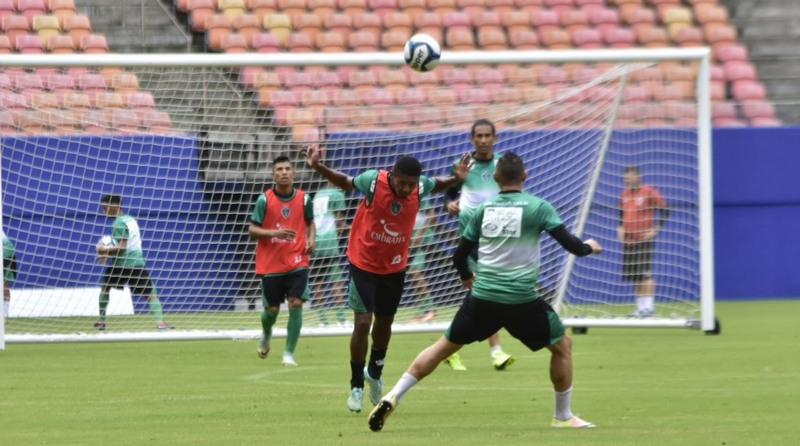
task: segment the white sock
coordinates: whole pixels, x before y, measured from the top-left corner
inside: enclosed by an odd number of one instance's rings
[[[654,297],[652,296],[643,296],[638,299],[638,302],[640,306],[641,304],[641,309],[647,311],[654,311]]]
[[[7,317],[8,315],[10,302],[7,301],[3,301],[3,317]]]
[[[554,392],[555,400],[555,412],[554,417],[559,420],[564,421],[570,419],[573,415],[571,411],[571,400],[572,386],[569,389],[563,392]]]
[[[502,348],[501,348],[500,344],[499,344],[492,346],[490,349],[490,357],[494,358],[493,357],[493,355],[497,352],[502,352]]]
[[[392,394],[396,396],[399,403],[405,393],[409,390],[415,385],[419,382],[415,377],[408,373],[404,373],[390,392]]]

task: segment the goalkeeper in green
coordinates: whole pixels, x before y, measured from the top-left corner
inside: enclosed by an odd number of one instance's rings
[[[591,239],[583,242],[568,231],[551,203],[521,191],[526,174],[522,159],[514,153],[506,153],[498,160],[494,176],[500,187],[499,195],[486,201],[476,209],[453,256],[453,261],[464,286],[473,292],[465,299],[443,337],[419,354],[391,391],[378,403],[370,414],[368,422],[371,430],[380,431],[407,391],[432,372],[446,358],[459,350],[463,345],[482,340],[503,328],[533,351],[547,348],[551,353],[550,378],[554,388],[555,408],[551,426],[559,428],[595,427],[592,423],[580,419],[571,412],[573,370],[571,340],[557,314],[543,299],[539,299],[536,289],[539,267],[539,246],[541,232],[546,232],[570,253],[579,256],[601,253],[601,244]],[[469,253],[476,247],[479,252],[477,272],[473,273],[468,264]]]

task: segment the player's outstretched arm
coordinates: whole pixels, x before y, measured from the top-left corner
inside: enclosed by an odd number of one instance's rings
[[[320,154],[318,146],[308,145],[301,148],[301,153],[306,156],[307,162],[310,167],[322,175],[333,184],[337,187],[345,191],[349,191],[354,189],[353,178],[343,173],[325,166],[320,159]]]
[[[600,254],[602,247],[596,240],[590,239],[582,241],[574,235],[562,224],[547,233],[551,236],[566,250],[572,254],[578,256],[586,256],[592,254]]]
[[[433,192],[439,192],[444,191],[464,181],[468,174],[472,159],[471,155],[468,153],[464,153],[458,163],[454,164],[453,175],[446,177],[435,177],[436,185],[433,190]]]

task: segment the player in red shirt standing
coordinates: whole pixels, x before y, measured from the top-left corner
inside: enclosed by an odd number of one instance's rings
[[[622,192],[620,207],[620,222],[618,228],[618,236],[623,245],[623,260],[622,273],[623,279],[634,284],[637,309],[631,316],[640,317],[649,317],[654,315],[654,300],[656,284],[652,271],[652,263],[655,247],[655,238],[669,216],[669,211],[666,201],[655,187],[642,183],[642,177],[638,166],[632,165],[625,168],[623,174],[625,187]],[[655,212],[659,211],[659,222],[655,222]]]
[[[272,329],[284,300],[288,302],[289,315],[286,344],[281,364],[288,366],[297,366],[293,356],[302,326],[302,304],[308,297],[309,253],[313,252],[316,234],[313,218],[313,204],[310,196],[292,185],[296,172],[288,156],[278,156],[273,162],[272,171],[274,186],[258,197],[250,221],[249,233],[251,238],[258,240],[256,251],[256,273],[261,280],[263,310],[261,318],[263,332],[257,350],[259,358],[265,359],[269,353]]]
[[[350,263],[349,306],[354,310],[354,327],[350,343],[351,393],[346,406],[353,412],[360,412],[362,408],[364,381],[370,384],[370,400],[376,405],[382,397],[382,370],[391,335],[391,326],[403,293],[410,244],[421,199],[433,192],[441,192],[463,180],[469,171],[470,155],[466,153],[455,167],[451,177],[432,178],[421,175],[422,167],[418,160],[408,156],[399,157],[391,170],[367,170],[354,178],[321,164],[318,147],[306,147],[304,151],[309,165],[336,186],[346,191],[357,189],[365,195],[356,212],[348,241],[347,256]],[[366,361],[370,330],[372,335],[372,344],[368,365]]]

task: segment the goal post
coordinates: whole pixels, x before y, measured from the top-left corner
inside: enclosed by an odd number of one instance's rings
[[[555,306],[567,326],[685,327],[714,330],[714,293],[710,110],[710,51],[706,48],[444,52],[439,66],[427,75],[409,71],[400,53],[0,55],[0,80],[10,85],[0,104],[3,230],[16,245],[18,273],[12,284],[10,312],[0,332],[0,344],[29,342],[224,339],[254,339],[260,334],[261,293],[253,271],[254,244],[246,234],[255,198],[271,184],[271,159],[288,153],[297,167],[296,183],[314,196],[326,187],[324,179],[309,169],[296,149],[303,143],[321,144],[328,164],[351,175],[373,168],[389,168],[400,154],[420,158],[426,175],[447,175],[457,155],[471,150],[469,128],[476,119],[487,118],[498,126],[497,153],[512,150],[524,157],[528,174],[525,190],[551,201],[573,232],[599,240],[606,252],[598,257],[575,259],[544,235],[541,250],[540,293]],[[457,219],[445,212],[440,194],[426,201],[413,247],[405,294],[394,325],[397,332],[438,331],[445,329],[464,296],[449,259],[459,237]],[[638,164],[646,181],[662,190],[672,214],[656,240],[654,271],[657,283],[655,318],[630,318],[635,295],[621,277],[621,245],[616,238],[623,167]],[[121,194],[125,211],[137,219],[142,232],[144,255],[171,330],[158,332],[148,300],[127,288],[111,292],[105,332],[94,331],[103,265],[96,263],[95,243],[110,232],[112,220],[103,215],[98,201],[105,194]],[[305,307],[303,335],[349,334],[352,316],[345,299],[347,227],[361,198],[357,193],[345,195],[335,228],[339,249],[315,257],[311,271],[310,298]],[[276,327],[284,327],[288,311],[283,311]]]

